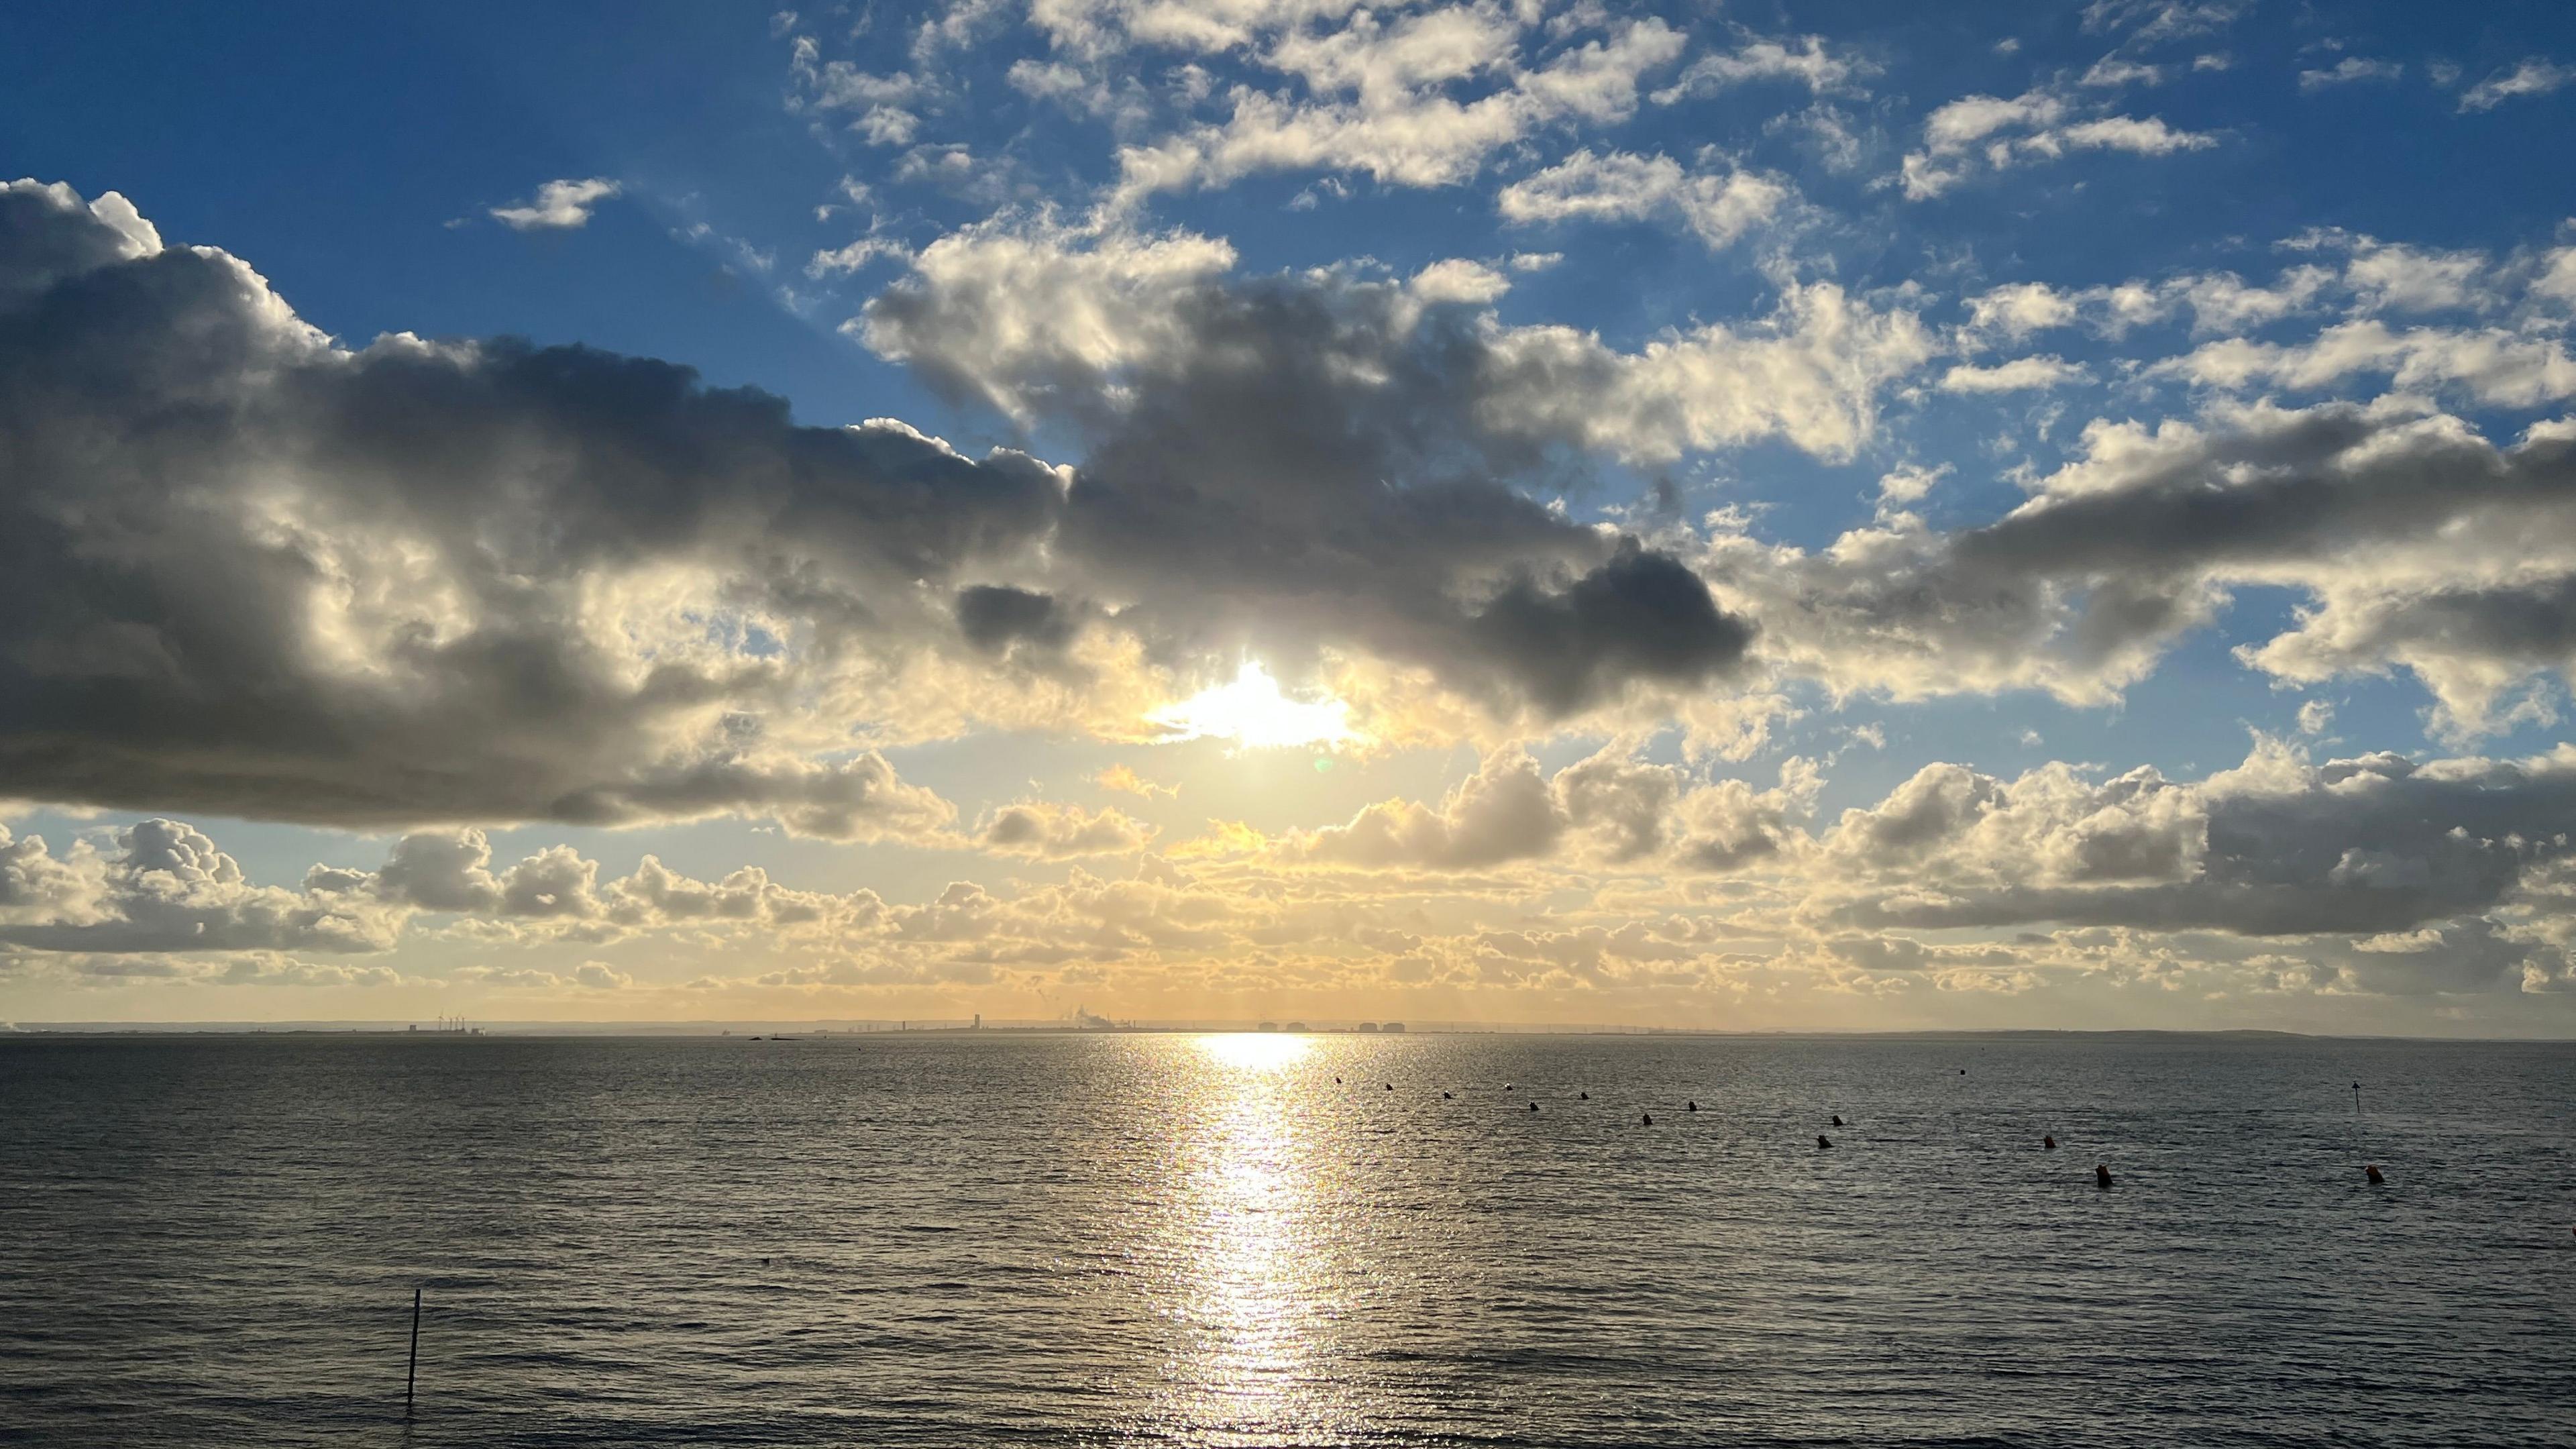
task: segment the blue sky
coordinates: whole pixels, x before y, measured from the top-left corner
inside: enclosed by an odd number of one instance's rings
[[[28,298],[13,377],[96,380],[16,384],[13,500],[77,564],[0,653],[29,706],[0,723],[0,796],[24,883],[0,900],[0,1018],[1049,1016],[1083,1002],[1142,1017],[1366,1016],[1817,1027],[2130,1024],[2564,1034],[2576,979],[2560,881],[2572,606],[2562,550],[2576,219],[2547,164],[2576,104],[2576,17],[2553,5],[2327,7],[2200,0],[1977,6],[968,2],[946,7],[119,7],[11,17],[0,41],[0,129]],[[1171,710],[1251,665],[1350,727],[1288,747],[1174,734]],[[314,340],[201,274],[126,298],[106,278],[174,275],[188,246],[239,259]],[[164,352],[221,379],[225,419],[173,452]],[[647,855],[695,883],[761,878],[732,916],[642,904]],[[239,306],[263,341],[207,361],[188,319]],[[441,841],[462,876],[421,887],[387,860]],[[548,859],[592,885],[538,892]]]

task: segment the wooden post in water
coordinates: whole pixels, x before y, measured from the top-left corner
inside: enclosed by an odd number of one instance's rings
[[[409,1358],[407,1366],[405,1416],[408,1421],[413,1415],[414,1390],[416,1383],[417,1356],[421,1309],[422,1290],[416,1286],[411,1329]]]

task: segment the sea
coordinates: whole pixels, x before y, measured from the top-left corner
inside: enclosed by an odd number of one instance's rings
[[[115,1446],[1034,1445],[2576,1445],[2576,1045],[2163,1036],[1820,1038],[1466,1034],[994,1033],[699,1037],[23,1036],[0,1039],[0,1443]]]

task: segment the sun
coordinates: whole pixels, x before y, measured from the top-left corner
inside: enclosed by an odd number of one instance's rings
[[[1170,731],[1170,739],[1224,738],[1244,747],[1289,747],[1339,743],[1358,738],[1349,723],[1349,704],[1328,695],[1312,701],[1290,697],[1260,663],[1247,660],[1233,680],[1147,714],[1148,721]]]

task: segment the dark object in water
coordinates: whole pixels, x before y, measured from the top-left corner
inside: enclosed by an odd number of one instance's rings
[[[2369,1165],[2365,1167],[2366,1181],[2373,1185],[2383,1185],[2385,1180],[2380,1168],[2374,1165]]]
[[[1588,1091],[1579,1092],[1579,1100],[1588,1100]]]
[[[1452,1100],[1452,1094],[1444,1090],[1441,1095],[1443,1100]]]
[[[1830,1149],[1833,1145],[1826,1136],[1819,1134],[1816,1140],[1819,1149]]]
[[[2057,1150],[2057,1143],[2052,1135],[2044,1135],[2043,1142],[2044,1149],[2052,1151]]]
[[[1344,1079],[1339,1075],[1337,1074],[1334,1079],[1337,1084],[1342,1083]]]
[[[1390,1081],[1384,1084],[1386,1090],[1390,1092],[1394,1090]]]
[[[409,1420],[413,1414],[422,1296],[422,1289],[416,1285],[406,1380],[405,1419]]]
[[[1843,1120],[1838,1114],[1832,1115],[1831,1125],[1838,1127],[1846,1125]]]
[[[1958,1075],[1967,1075],[1967,1070],[1963,1068],[1958,1070]]]
[[[1686,1111],[1695,1113],[1699,1110],[1694,1099],[1686,1103]]]
[[[2114,1184],[2114,1177],[2105,1164],[2096,1163],[2096,1180],[2097,1188],[2106,1190],[2112,1188]]]
[[[1529,1111],[1536,1114],[1540,1109],[1537,1103],[1534,1101],[1529,1104]]]
[[[1649,1126],[1653,1125],[1653,1120],[1650,1113],[1641,1113],[1642,1125]]]

